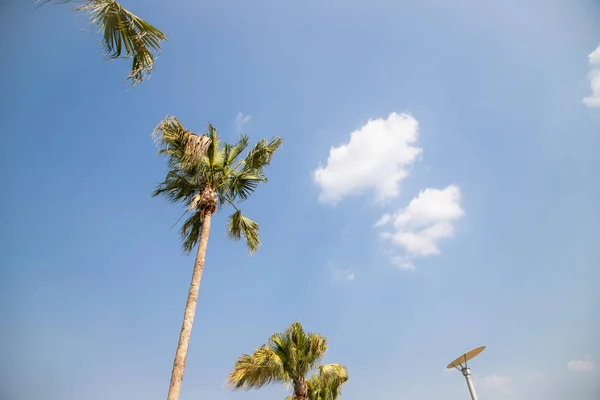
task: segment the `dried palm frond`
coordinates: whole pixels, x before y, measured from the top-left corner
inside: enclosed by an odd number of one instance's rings
[[[211,142],[210,138],[205,135],[198,135],[190,133],[187,139],[185,152],[187,157],[192,159],[196,159],[200,156],[206,154],[207,149]]]
[[[173,167],[198,163],[202,156],[206,155],[211,142],[211,138],[205,134],[199,135],[193,133],[183,127],[177,118],[168,115],[165,119],[160,122],[154,130],[152,135],[156,144],[159,146],[159,153],[167,155],[169,159],[169,165]]]
[[[191,200],[189,206],[188,205],[188,210],[197,210],[201,200],[201,196],[200,193],[197,193]]]

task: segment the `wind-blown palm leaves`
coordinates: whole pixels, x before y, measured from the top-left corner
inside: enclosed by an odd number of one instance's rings
[[[272,335],[268,342],[250,354],[242,354],[236,362],[228,378],[228,386],[234,390],[260,388],[267,384],[274,383],[292,384],[294,389],[294,395],[286,398],[290,400],[334,400],[339,397],[341,385],[348,380],[347,369],[339,364],[320,365],[327,350],[327,339],[317,333],[307,333],[299,322],[294,322],[285,332]],[[318,373],[307,380],[307,374],[318,369]]]
[[[319,368],[319,374],[313,375],[307,383],[308,387],[308,400],[337,400],[341,394],[341,387],[348,379],[347,368],[339,364],[327,364],[329,365],[324,365]]]
[[[86,0],[74,10],[88,13],[92,24],[98,26],[103,37],[102,42],[104,53],[110,59],[115,59],[121,57],[132,58],[131,72],[128,77],[134,85],[149,77],[151,72],[154,68],[155,55],[161,50],[161,43],[166,40],[166,35],[157,28],[135,15],[113,0]],[[57,3],[69,3],[73,0],[39,0],[40,5],[53,1]]]
[[[275,152],[281,145],[283,139],[276,137],[269,141],[262,139],[241,158],[242,153],[248,148],[248,137],[244,136],[235,144],[222,144],[214,127],[209,125],[206,134],[196,135],[185,129],[176,118],[168,116],[155,128],[154,135],[159,145],[159,153],[167,158],[168,171],[164,180],[155,190],[154,196],[162,195],[170,201],[176,203],[183,203],[186,207],[186,213],[192,213],[183,224],[180,231],[185,252],[189,252],[197,245],[197,253],[181,332],[175,358],[169,391],[168,400],[177,400],[179,395],[203,270],[212,216],[217,211],[229,206],[233,207],[233,213],[229,218],[227,230],[230,237],[235,240],[244,239],[250,253],[256,252],[260,244],[258,223],[243,215],[238,205],[250,197],[260,183],[267,181],[264,170],[270,163]]]

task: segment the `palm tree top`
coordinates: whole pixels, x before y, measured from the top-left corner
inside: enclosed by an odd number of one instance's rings
[[[228,378],[227,385],[234,390],[258,388],[273,382],[278,382],[288,384],[292,381],[302,380],[311,371],[318,367],[327,350],[327,339],[318,333],[307,333],[299,322],[294,322],[283,332],[272,335],[266,344],[255,350],[253,354],[241,354]]]
[[[254,192],[260,183],[267,182],[264,170],[270,163],[275,152],[282,145],[282,138],[276,137],[270,140],[262,139],[241,158],[241,154],[248,148],[249,137],[243,134],[236,144],[221,143],[216,129],[209,123],[206,133],[197,135],[185,129],[177,118],[168,115],[155,129],[153,134],[159,146],[159,153],[167,158],[168,172],[163,182],[159,184],[153,195],[161,195],[174,203],[183,203],[189,212],[193,213],[183,224],[181,229],[184,251],[188,252],[192,250],[199,238],[203,216],[208,212],[213,213],[228,206],[234,208],[234,213],[229,217],[228,234],[234,241],[244,238],[250,253],[254,253],[260,245],[259,232],[259,225],[242,214],[239,204],[248,199]]]

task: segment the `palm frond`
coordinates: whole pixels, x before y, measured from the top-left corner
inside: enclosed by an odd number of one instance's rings
[[[257,188],[259,183],[267,181],[265,175],[259,175],[260,171],[255,172],[243,170],[240,172],[235,172],[231,173],[229,179],[225,181],[226,187],[225,189],[231,200],[236,201],[236,200],[243,201],[247,200]]]
[[[240,139],[236,144],[232,146],[228,146],[227,150],[225,151],[226,161],[226,166],[232,166],[241,153],[245,150],[248,146],[249,137],[246,135],[242,135]]]
[[[335,363],[333,364],[327,364],[319,366],[319,373],[321,378],[325,380],[335,380],[346,381],[348,378],[347,368],[340,364]]]
[[[339,364],[327,364],[319,367],[319,372],[317,375],[313,375],[307,383],[308,389],[308,396],[309,400],[335,400],[341,395],[341,386],[348,381],[348,375],[346,367]]]
[[[205,185],[202,181],[197,179],[197,177],[188,175],[181,171],[175,170],[169,170],[164,181],[160,183],[152,194],[153,197],[161,195],[165,197],[170,203],[186,202],[189,207],[189,203],[194,196],[202,191]]]
[[[228,378],[227,385],[234,390],[258,388],[273,382],[287,382],[289,378],[279,357],[275,354],[273,350],[266,346],[264,346],[254,351],[253,355],[244,354],[239,357],[235,364],[233,369]]]
[[[182,244],[184,252],[188,253],[192,251],[198,242],[200,237],[202,226],[201,212],[197,211],[186,220],[182,226],[180,232],[183,244]]]
[[[248,154],[245,160],[245,168],[251,169],[253,170],[257,169],[261,169],[269,165],[275,152],[281,145],[283,140],[279,137],[275,137],[269,142],[265,139],[260,140]]]
[[[284,359],[292,375],[297,378],[303,377],[312,369],[316,367],[324,356],[327,350],[327,339],[321,335],[313,333],[307,333],[299,322],[294,322],[283,332],[272,335],[269,341],[269,346],[274,349],[280,358]]]
[[[321,383],[319,379],[318,375],[312,375],[311,378],[306,381],[307,385],[307,389],[308,400],[320,400],[321,390]]]
[[[272,334],[267,344],[277,355],[282,361],[291,378],[294,379],[298,379],[300,375],[298,374],[296,366],[297,364],[297,358],[295,355],[295,351],[286,332]]]
[[[206,156],[208,161],[208,165],[212,168],[218,168],[222,167],[225,160],[224,152],[222,147],[220,145],[220,139],[217,134],[217,130],[210,123],[207,128],[208,132],[206,134],[210,140],[210,144],[207,148]]]
[[[314,357],[312,354],[310,344],[313,334],[308,334],[299,322],[295,322],[289,327],[290,331],[288,334],[293,345],[296,350],[296,362],[299,373],[302,376],[306,375],[310,370],[314,362]]]
[[[87,0],[85,4],[79,6],[74,10],[88,13],[92,24],[98,26],[103,37],[103,49],[106,56],[110,59],[115,59],[121,57],[132,58],[131,72],[128,77],[134,85],[148,78],[154,68],[155,55],[161,50],[161,43],[166,40],[166,35],[158,29],[129,11],[113,0]],[[71,0],[57,0],[56,3],[69,3]],[[40,5],[45,4],[53,0],[43,0]]]
[[[259,224],[242,215],[241,210],[237,210],[229,217],[228,234],[231,239],[238,241],[244,236],[248,249],[252,255],[257,250],[260,245],[259,232]]]
[[[327,351],[328,347],[327,342],[327,338],[319,334],[311,333],[308,337],[308,345],[307,358],[308,368],[311,369],[313,368],[321,362]]]
[[[329,364],[320,367],[319,381],[321,382],[321,400],[336,400],[341,394],[341,386],[349,380],[347,368],[339,364]]]

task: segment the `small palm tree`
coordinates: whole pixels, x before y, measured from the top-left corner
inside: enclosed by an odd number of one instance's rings
[[[168,396],[168,400],[178,400],[198,297],[199,289],[204,267],[207,245],[211,227],[211,219],[214,213],[223,208],[230,206],[234,211],[230,217],[227,229],[229,236],[235,240],[244,239],[251,254],[257,250],[260,244],[258,224],[242,214],[237,204],[248,199],[260,183],[267,181],[264,170],[270,163],[275,152],[281,145],[283,139],[276,137],[270,141],[262,138],[243,158],[239,157],[248,147],[248,136],[243,136],[236,144],[221,144],[215,128],[209,124],[207,134],[196,135],[185,129],[176,118],[168,116],[155,129],[154,134],[159,144],[160,154],[167,157],[168,171],[164,180],[154,192],[154,196],[162,195],[172,202],[185,204],[191,216],[182,224],[181,233],[184,251],[190,253],[197,244],[197,253],[182,326],[174,363]]]
[[[287,385],[292,384],[294,394],[286,399],[301,400],[332,400],[338,397],[341,385],[348,380],[346,368],[338,364],[319,365],[327,350],[327,339],[320,334],[312,333],[306,333],[300,322],[294,322],[285,332],[272,335],[268,343],[255,350],[253,354],[242,354],[236,362],[228,378],[228,386],[234,390],[258,388],[271,383],[283,383]],[[319,374],[314,376],[307,380],[307,374],[319,368]]]
[[[337,400],[341,394],[341,387],[348,379],[347,368],[339,364],[327,364],[329,365],[324,365],[319,368],[319,374],[313,375],[307,383],[308,389],[308,400]]]
[[[151,72],[154,68],[154,57],[161,49],[161,43],[166,40],[166,35],[158,29],[135,15],[113,0],[84,0],[82,5],[77,6],[74,10],[88,13],[92,24],[100,27],[103,38],[102,42],[104,52],[107,58],[114,59],[121,57],[132,58],[131,72],[128,77],[134,85],[149,77]],[[57,3],[69,3],[73,0],[37,0],[40,5],[53,1]]]

